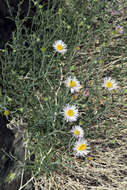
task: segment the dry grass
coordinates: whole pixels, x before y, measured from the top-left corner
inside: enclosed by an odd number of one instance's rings
[[[78,159],[70,163],[70,165],[75,166],[75,167],[71,169],[69,168],[64,167],[64,173],[63,171],[56,173],[53,174],[51,178],[48,179],[42,175],[38,181],[38,179],[34,179],[35,190],[91,190],[126,190],[127,188],[127,140],[126,136],[127,132],[127,129],[122,129],[119,131],[114,133],[107,139],[99,138],[91,141],[92,154],[91,155],[92,160],[85,160],[85,161]],[[93,127],[97,127],[99,126],[95,126]]]

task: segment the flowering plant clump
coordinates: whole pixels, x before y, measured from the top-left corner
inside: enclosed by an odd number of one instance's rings
[[[78,139],[75,143],[74,148],[75,155],[81,157],[85,157],[90,151],[90,147],[88,145],[87,140],[84,139],[84,130],[78,125],[74,125],[71,131],[74,137]],[[72,106],[68,104],[65,108],[64,106],[64,112],[63,112],[65,120],[68,122],[77,121],[77,117],[79,116],[78,109],[77,110],[75,106]],[[81,87],[79,81],[75,78],[68,77],[66,81],[65,82],[66,87],[71,88],[71,92],[78,91]],[[105,77],[104,79],[104,83],[102,84],[102,88],[103,87],[109,90],[109,91],[117,88],[117,83],[110,77]],[[89,91],[86,89],[87,90],[83,91],[83,95],[87,97],[89,96]],[[74,88],[77,86],[79,88]],[[75,99],[74,97],[73,99]]]
[[[78,125],[77,125],[73,126],[73,127],[71,131],[73,136],[78,139],[75,144],[74,149],[75,155],[77,156],[84,157],[90,152],[89,149],[90,149],[86,140],[84,140],[84,132],[83,128]],[[72,122],[73,121],[77,121],[77,118],[79,115],[78,111],[75,106],[72,106],[68,104],[65,108],[64,106],[64,112],[63,112],[65,120],[68,122],[68,121]],[[71,88],[71,93],[75,92],[74,91],[78,92],[81,88],[80,82],[74,77],[75,78],[68,77],[65,82],[66,87]],[[85,90],[84,93],[85,96],[89,96],[89,91],[87,90]],[[75,99],[74,97],[73,95],[73,99]]]
[[[31,160],[31,156],[35,156],[34,161],[31,165],[32,171],[35,174],[39,172],[43,173],[53,168],[55,171],[56,165],[60,159],[58,155],[62,150],[62,158],[67,152],[69,156],[73,154],[69,152],[74,152],[75,157],[87,157],[92,148],[89,141],[97,137],[100,132],[109,132],[112,130],[107,130],[107,123],[111,117],[107,114],[113,114],[114,109],[119,105],[121,106],[122,98],[116,97],[125,93],[118,89],[117,80],[125,82],[126,78],[122,79],[126,74],[126,48],[124,48],[125,38],[126,33],[125,18],[122,23],[121,16],[124,12],[121,5],[117,6],[115,2],[109,9],[109,1],[92,1],[86,0],[84,5],[84,1],[72,0],[71,6],[69,1],[54,0],[52,5],[48,0],[44,6],[40,4],[40,0],[36,0],[35,9],[35,15],[31,22],[31,28],[28,32],[23,20],[27,23],[27,18],[20,20],[20,14],[17,14],[15,22],[17,27],[12,36],[11,41],[6,44],[4,50],[0,49],[2,76],[0,88],[0,100],[1,114],[7,119],[15,121],[19,120],[23,123],[27,123],[26,131],[28,132],[28,138],[24,137],[28,144],[28,151],[27,160]],[[103,121],[105,129],[100,128]],[[120,103],[114,102],[121,98]],[[119,83],[119,85],[124,86],[124,84]],[[126,90],[126,87],[122,89]]]

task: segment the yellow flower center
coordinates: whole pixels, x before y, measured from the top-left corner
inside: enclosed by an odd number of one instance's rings
[[[78,96],[76,94],[75,96],[74,94],[73,99],[76,100]]]
[[[80,135],[80,131],[76,129],[74,132],[75,135],[79,136]]]
[[[85,150],[87,148],[85,144],[81,144],[80,146],[79,144],[78,150],[81,151]]]
[[[87,159],[90,161],[91,159],[92,161],[92,157],[89,156]]]
[[[59,45],[58,43],[57,48],[60,52],[63,48],[64,47],[60,44]]]
[[[78,51],[80,50],[80,47],[78,46],[74,48]]]
[[[41,48],[42,51],[46,51],[46,48],[44,47]]]
[[[5,116],[8,116],[9,115],[9,111],[7,110],[5,110],[4,113]]]
[[[117,31],[120,31],[121,30],[120,26],[118,29],[117,27]]]
[[[112,82],[108,81],[106,84],[107,89],[108,88],[112,88],[113,84],[112,86]]]
[[[72,80],[72,82],[71,80],[68,84],[69,87],[75,87],[76,86],[76,82]]]
[[[67,116],[72,117],[74,115],[74,111],[71,109],[70,108],[67,112]]]

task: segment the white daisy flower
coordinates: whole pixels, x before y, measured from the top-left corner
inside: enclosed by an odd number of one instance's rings
[[[90,151],[89,152],[90,147],[88,145],[87,140],[83,139],[85,138],[80,138],[75,144],[74,149],[75,155],[81,157],[79,156],[85,157]]]
[[[77,120],[79,114],[78,113],[78,109],[76,109],[76,107],[72,105],[70,105],[68,104],[63,110],[64,112],[63,113],[66,121],[68,122],[72,122]]]
[[[67,45],[61,40],[58,40],[54,42],[53,47],[56,51],[62,54],[66,53],[67,49]]]
[[[74,126],[71,131],[74,137],[78,138],[82,138],[84,135],[84,131],[81,127],[77,125],[78,126]]]
[[[104,84],[103,82],[102,87],[104,87],[109,90],[109,91],[117,88],[117,82],[116,84],[115,80],[111,79],[111,77],[108,77],[104,78]]]
[[[65,82],[66,87],[67,87],[71,89],[71,93],[78,92],[79,91],[81,87],[80,83],[76,78],[75,76],[74,78],[68,77]]]

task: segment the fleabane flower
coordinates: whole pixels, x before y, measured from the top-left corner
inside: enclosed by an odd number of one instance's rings
[[[81,87],[80,83],[76,78],[75,76],[74,78],[68,77],[65,82],[65,86],[68,88],[70,88],[71,92],[71,93],[78,92],[79,91]]]
[[[67,49],[67,45],[61,40],[58,40],[54,42],[53,47],[56,51],[62,54],[66,53]]]
[[[73,105],[69,105],[69,104],[65,107],[64,107],[63,111],[64,117],[67,122],[72,122],[77,120],[79,114],[78,113],[78,109],[75,109],[77,108]]]
[[[111,77],[108,77],[104,78],[104,84],[103,82],[102,87],[104,87],[109,90],[109,91],[117,88],[117,82],[116,84],[115,80],[111,79]]]
[[[76,141],[73,149],[76,156],[81,157],[85,157],[90,151],[89,150],[90,148],[87,142],[88,141],[83,138],[81,138],[77,141]]]
[[[116,10],[112,10],[112,15],[114,16],[119,14],[120,13]]]
[[[117,32],[121,34],[123,33],[123,27],[119,25],[118,26],[117,25],[115,29],[116,31]]]
[[[77,138],[82,138],[84,135],[84,131],[81,127],[77,125],[78,126],[74,126],[71,131],[74,137]]]
[[[84,96],[88,97],[90,93],[89,92],[88,90],[84,90],[83,93]]]

